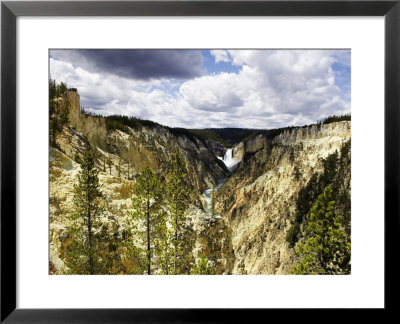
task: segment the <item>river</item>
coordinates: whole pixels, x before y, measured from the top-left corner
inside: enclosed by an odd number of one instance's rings
[[[203,192],[203,197],[205,202],[204,207],[205,212],[210,215],[212,214],[212,197],[211,199],[212,193],[213,188],[209,188]],[[226,180],[227,179],[223,179],[219,180],[218,184],[214,189],[214,194],[223,184]],[[219,218],[222,216],[215,214],[216,219],[217,218]]]
[[[229,171],[232,172],[236,169],[239,162],[239,161],[233,158],[233,149],[229,149],[228,148],[224,156],[225,157],[218,157],[218,159],[222,160],[226,166]],[[209,188],[203,192],[203,196],[205,203],[204,209],[210,216],[212,213],[212,197],[211,199],[213,189]],[[226,180],[227,179],[221,179],[218,181],[218,185],[214,188],[214,193],[221,187]],[[220,217],[220,215],[215,215],[216,218]]]

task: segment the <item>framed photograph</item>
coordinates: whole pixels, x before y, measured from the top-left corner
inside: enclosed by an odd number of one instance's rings
[[[394,301],[390,296],[398,285],[394,271],[395,239],[399,234],[398,220],[399,111],[399,27],[400,4],[396,1],[128,1],[124,2],[4,1],[1,7],[1,161],[1,320],[7,323],[32,322],[236,322],[242,317],[261,315],[271,309],[394,309]]]

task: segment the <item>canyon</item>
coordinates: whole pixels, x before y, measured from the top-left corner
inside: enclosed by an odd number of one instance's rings
[[[73,206],[72,192],[80,170],[79,157],[91,149],[96,151],[95,165],[99,172],[99,180],[103,194],[101,205],[104,210],[102,219],[109,232],[121,238],[128,225],[127,211],[132,210],[131,201],[137,176],[148,166],[162,176],[166,174],[169,162],[176,153],[183,159],[186,168],[188,180],[192,189],[190,195],[191,203],[186,212],[186,226],[190,228],[193,244],[191,253],[196,260],[205,254],[214,274],[290,274],[292,267],[299,261],[294,249],[287,240],[287,234],[291,227],[296,213],[296,200],[301,189],[305,187],[313,176],[324,174],[324,160],[336,152],[340,153],[345,145],[351,141],[351,121],[341,121],[325,124],[321,123],[302,127],[289,127],[276,132],[255,131],[228,148],[213,140],[206,140],[186,130],[173,129],[156,124],[143,123],[136,127],[126,126],[123,130],[108,127],[106,117],[87,114],[81,109],[79,95],[76,89],[70,89],[61,97],[56,99],[59,112],[68,112],[68,122],[54,138],[55,145],[50,145],[49,164],[50,189],[49,236],[51,274],[61,274],[65,269],[65,251],[71,240],[66,231],[71,224],[68,216]],[[350,196],[351,177],[349,172],[342,174],[343,190]]]

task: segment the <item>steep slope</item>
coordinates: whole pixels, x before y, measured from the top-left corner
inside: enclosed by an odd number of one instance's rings
[[[93,149],[96,153],[96,166],[99,171],[99,180],[103,196],[100,200],[100,205],[104,209],[102,221],[108,229],[108,234],[117,240],[122,241],[128,226],[127,212],[131,209],[131,198],[134,192],[136,175],[148,165],[161,175],[165,175],[168,165],[176,153],[184,160],[193,192],[191,197],[193,204],[189,210],[186,225],[192,229],[194,247],[193,256],[198,257],[208,255],[215,273],[223,273],[232,268],[232,262],[228,260],[232,250],[230,243],[230,233],[223,219],[213,219],[203,212],[200,197],[204,190],[217,184],[218,179],[227,177],[229,173],[222,162],[216,158],[202,140],[159,126],[149,127],[144,126],[137,129],[127,127],[126,131],[115,129],[107,129],[105,118],[81,113],[78,92],[70,91],[57,101],[60,110],[69,112],[69,124],[64,125],[56,134],[54,147],[50,147],[49,166],[50,195],[49,199],[50,207],[49,221],[50,233],[49,237],[50,251],[50,270],[54,275],[65,270],[64,260],[66,248],[70,242],[68,227],[72,224],[69,216],[73,208],[73,188],[77,181],[81,167],[77,162],[84,152]],[[117,252],[115,258],[122,258]]]
[[[216,196],[216,209],[228,223],[232,230],[232,244],[235,256],[235,265],[232,273],[265,274],[288,274],[296,259],[294,251],[289,245],[285,238],[294,216],[297,195],[300,189],[305,186],[314,173],[321,173],[323,169],[323,159],[337,150],[339,152],[344,143],[348,142],[350,138],[350,121],[344,121],[323,125],[314,125],[304,128],[296,128],[285,131],[271,140],[265,136],[260,135],[236,146],[234,152],[236,157],[242,159],[237,170],[218,191]]]
[[[198,138],[179,133],[157,124],[153,126],[141,126],[137,129],[124,126],[125,132],[117,129],[107,130],[106,121],[104,117],[81,113],[79,94],[75,91],[67,91],[60,102],[60,111],[69,110],[70,127],[74,130],[79,131],[91,146],[100,148],[103,156],[99,156],[99,165],[104,164],[104,159],[108,159],[108,153],[117,156],[122,160],[112,164],[111,173],[115,175],[120,167],[127,176],[127,168],[129,164],[136,172],[140,172],[144,167],[149,166],[153,169],[162,172],[168,167],[168,163],[176,152],[184,159],[192,187],[201,192],[215,184],[216,180],[228,176],[228,172],[223,163],[219,161],[204,142]],[[62,150],[67,151],[69,145],[63,145]]]

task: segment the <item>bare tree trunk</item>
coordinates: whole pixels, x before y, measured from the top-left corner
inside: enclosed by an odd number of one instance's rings
[[[88,182],[87,193],[87,206],[88,226],[88,235],[89,255],[89,270],[90,274],[94,274],[93,258],[92,251],[92,234],[91,213],[89,197],[89,184]],[[88,176],[88,180],[89,182],[89,178]]]
[[[147,245],[148,269],[148,275],[151,275],[151,258],[150,241],[150,211],[149,213],[150,206],[150,202],[148,198],[147,203]]]
[[[175,215],[175,240],[174,244],[175,252],[174,269],[174,274],[177,274],[177,260],[178,254],[177,250],[178,240],[178,222],[177,215]]]

